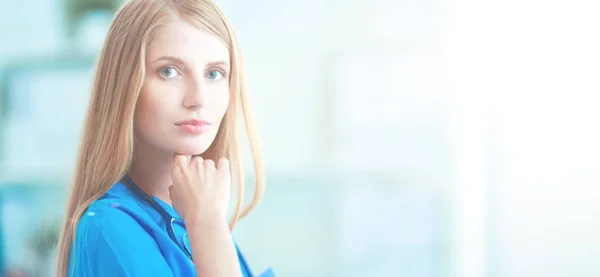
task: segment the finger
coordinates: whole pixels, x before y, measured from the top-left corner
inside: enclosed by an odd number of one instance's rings
[[[228,159],[226,158],[220,158],[218,162],[218,169],[220,172],[229,173],[230,169],[230,164]]]
[[[176,155],[173,160],[173,165],[171,173],[173,180],[175,183],[179,183],[183,178],[187,171],[188,164],[187,159],[187,157],[183,155]]]
[[[175,155],[173,161],[173,165],[176,167],[186,168],[189,163],[189,157],[185,155]]]
[[[191,160],[190,165],[191,167],[197,169],[197,170],[202,169],[204,161],[202,157],[199,155],[197,156],[193,156]]]
[[[215,165],[214,161],[209,159],[204,161],[204,165],[206,169],[215,169]]]
[[[171,176],[174,184],[179,184],[184,178],[186,169],[182,166],[177,165],[172,168]]]

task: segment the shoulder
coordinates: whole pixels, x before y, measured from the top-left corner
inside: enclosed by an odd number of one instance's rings
[[[94,201],[82,216],[77,225],[73,247],[71,262],[74,262],[75,276],[131,276],[123,272],[144,272],[144,264],[149,262],[154,264],[153,268],[168,277],[171,273],[161,253],[154,236],[157,232],[158,227],[140,205],[135,200],[124,197],[114,197],[108,196]],[[97,275],[96,272],[104,272],[110,275]]]
[[[104,241],[109,244],[113,244],[132,243],[132,238],[152,238],[153,230],[159,228],[156,221],[151,214],[149,214],[137,197],[122,183],[117,183],[104,195],[92,203],[81,216],[77,225],[76,232],[76,242],[81,242],[82,246],[92,247],[96,243],[100,243]]]
[[[145,213],[133,194],[121,183],[116,183],[105,195],[91,203],[91,204],[83,214],[78,225],[78,229],[87,229],[90,227],[97,231],[110,231],[111,225],[115,224],[124,223],[132,224],[136,222],[140,223]],[[99,230],[94,227],[106,227]]]
[[[137,203],[123,199],[116,199],[108,198],[97,200],[91,204],[81,217],[77,226],[77,233],[86,236],[94,235],[95,236],[102,236],[113,235],[113,233],[121,233],[124,231],[134,231],[149,223],[148,216]]]
[[[148,224],[152,221],[150,217],[133,195],[129,193],[122,183],[117,183],[103,196],[91,203],[79,220],[77,227],[77,233],[92,235],[107,235],[114,231],[121,232],[124,227],[134,227]]]
[[[153,228],[151,219],[137,203],[126,199],[105,198],[94,201],[83,214],[78,222],[75,235],[75,252],[84,253],[96,253],[98,249],[113,249],[113,251],[121,251],[121,246],[126,246],[138,243],[136,240],[147,240],[143,244],[149,244],[153,239],[149,231]]]

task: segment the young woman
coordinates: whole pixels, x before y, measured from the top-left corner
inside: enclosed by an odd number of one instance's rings
[[[234,31],[220,10],[209,0],[132,0],[126,2],[117,13],[108,33],[98,64],[73,185],[58,249],[57,276],[115,277],[122,276],[198,276],[214,277],[253,276],[232,237],[231,230],[237,221],[253,209],[262,197],[264,189],[261,157],[244,79],[242,62]],[[252,151],[255,171],[256,189],[251,203],[243,210],[243,182],[238,123],[244,121]],[[228,208],[232,181],[237,184],[237,202],[232,220],[228,223],[226,212]],[[260,276],[274,276],[270,270]]]

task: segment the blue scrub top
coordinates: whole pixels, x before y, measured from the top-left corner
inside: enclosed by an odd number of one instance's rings
[[[195,269],[193,263],[179,246],[171,240],[166,230],[166,224],[161,215],[139,196],[135,194],[122,183],[117,183],[102,197],[91,204],[80,220],[77,229],[74,243],[71,253],[69,277],[135,277],[142,276],[185,277],[196,276]],[[157,198],[153,197],[172,217],[181,218],[171,206]],[[242,263],[244,258],[240,258],[240,266],[244,277],[251,277],[252,273],[246,272]],[[259,276],[275,276],[270,269]]]

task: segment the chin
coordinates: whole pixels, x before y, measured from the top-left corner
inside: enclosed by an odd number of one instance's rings
[[[178,147],[173,152],[176,154],[193,156],[196,155],[200,155],[204,153],[209,147],[208,145],[197,145],[193,146]]]
[[[205,149],[201,150],[184,150],[176,152],[176,154],[191,156],[203,155],[202,154],[207,150]]]
[[[209,136],[212,134],[207,134],[199,137],[186,137],[177,141],[173,141],[169,142],[170,146],[169,148],[173,150],[172,152],[177,154],[184,155],[188,155],[192,156],[204,154],[210,147],[213,144],[215,136]]]

